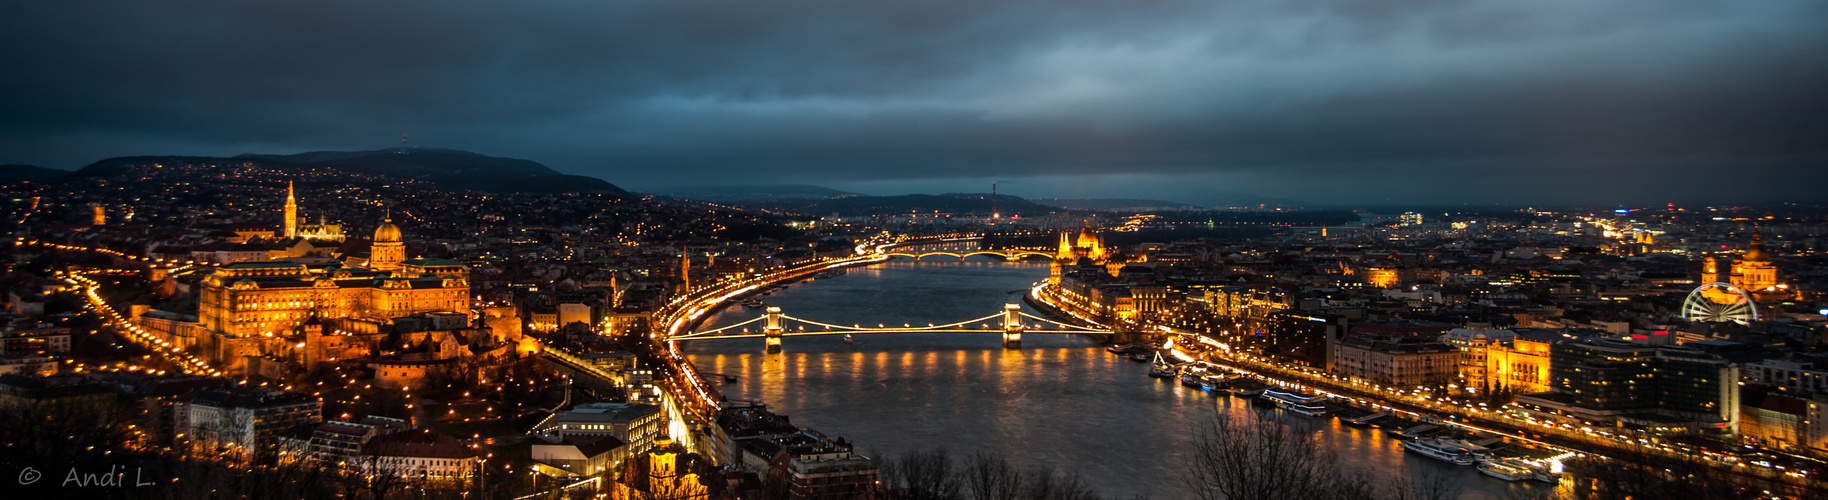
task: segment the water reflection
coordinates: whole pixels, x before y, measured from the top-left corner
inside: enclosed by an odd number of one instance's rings
[[[722,387],[731,399],[762,401],[799,424],[855,441],[865,453],[881,456],[942,443],[958,456],[979,450],[1000,450],[1022,466],[1049,465],[1077,472],[1106,495],[1145,494],[1160,500],[1192,496],[1180,479],[1194,439],[1210,419],[1219,414],[1297,419],[1312,424],[1330,449],[1381,478],[1427,470],[1449,473],[1467,487],[1465,498],[1502,500],[1510,488],[1541,488],[1533,483],[1509,484],[1477,474],[1471,467],[1456,467],[1409,454],[1381,430],[1344,426],[1336,420],[1317,421],[1256,408],[1240,401],[1146,377],[1147,366],[1104,352],[1093,339],[1078,336],[1024,335],[1024,350],[1004,350],[997,334],[857,335],[854,344],[844,344],[839,336],[788,336],[781,355],[763,355],[761,339],[692,342],[685,349],[702,370],[739,376],[739,382]],[[893,262],[850,271],[846,276],[797,285],[768,295],[765,300],[792,316],[839,324],[950,322],[988,315],[1020,297],[1006,292],[1024,289],[1047,274],[1046,264]],[[705,328],[738,323],[761,313],[736,306],[708,319]]]

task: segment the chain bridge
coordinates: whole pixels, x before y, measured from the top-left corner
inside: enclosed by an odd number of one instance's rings
[[[882,324],[872,327],[856,324],[848,326],[798,318],[783,314],[780,307],[768,307],[764,315],[747,321],[714,329],[694,332],[670,337],[673,341],[726,339],[761,337],[765,339],[765,350],[769,353],[780,353],[783,339],[790,336],[868,334],[937,333],[966,334],[1001,334],[1005,349],[1020,349],[1022,334],[1110,334],[1111,330],[1086,327],[1061,322],[1023,312],[1019,304],[1007,303],[1001,312],[978,318],[943,324],[920,326],[905,323],[900,326]],[[1028,320],[1038,321],[1031,325]]]

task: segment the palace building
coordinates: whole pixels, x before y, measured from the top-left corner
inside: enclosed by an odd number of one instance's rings
[[[471,315],[467,272],[461,263],[442,259],[406,259],[400,229],[387,221],[376,230],[374,242],[364,266],[345,267],[339,262],[312,264],[284,261],[236,263],[215,268],[200,282],[198,329],[208,333],[207,339],[194,339],[213,360],[233,370],[242,356],[276,355],[286,351],[285,343],[268,340],[297,336],[307,321],[345,318],[383,323],[402,317],[433,313],[452,313],[468,319]]]

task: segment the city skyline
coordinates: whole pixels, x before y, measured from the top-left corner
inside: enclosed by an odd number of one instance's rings
[[[539,161],[565,173],[595,176],[635,190],[719,179],[720,183],[810,184],[877,195],[982,191],[991,181],[1008,180],[1007,193],[1025,197],[1138,198],[1219,205],[1217,191],[1289,199],[1318,206],[1397,203],[1420,198],[1451,205],[1738,203],[1753,201],[1820,201],[1827,102],[1815,90],[1828,81],[1828,64],[1809,55],[1828,44],[1823,7],[1803,1],[1752,4],[1415,2],[1376,6],[1347,3],[924,3],[920,5],[768,5],[600,3],[530,6],[502,14],[464,3],[252,5],[199,1],[183,6],[111,5],[103,16],[73,4],[15,4],[2,15],[15,75],[0,87],[17,98],[0,105],[0,161],[71,170],[106,157],[151,154],[219,155],[372,149],[422,144]]]

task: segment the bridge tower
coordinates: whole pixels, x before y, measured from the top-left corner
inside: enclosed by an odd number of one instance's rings
[[[784,330],[781,325],[781,307],[767,307],[765,315],[765,326],[764,330],[765,344],[765,353],[773,354],[782,352],[782,342]]]
[[[1004,320],[1003,344],[1005,349],[1021,349],[1021,334],[1024,327],[1020,313],[1020,305],[1015,303],[1005,303]]]

